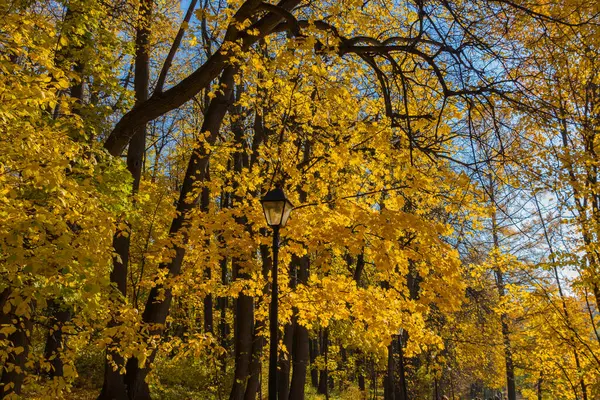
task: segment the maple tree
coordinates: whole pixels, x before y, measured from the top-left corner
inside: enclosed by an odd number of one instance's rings
[[[598,255],[597,132],[600,105],[597,75],[599,5],[580,2],[421,0],[409,1],[190,1],[179,4],[150,0],[68,1],[46,2],[15,0],[0,4],[0,206],[0,353],[2,398],[66,397],[83,387],[101,399],[204,398],[257,399],[267,395],[268,343],[278,342],[277,398],[298,400],[315,396],[351,398],[433,399],[504,395],[509,399],[592,398],[600,392]],[[279,259],[279,337],[269,335],[269,305],[274,260],[259,198],[273,187],[283,187],[295,206],[289,224],[282,229]]]

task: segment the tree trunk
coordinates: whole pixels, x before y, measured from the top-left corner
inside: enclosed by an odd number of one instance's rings
[[[265,344],[264,336],[260,335],[266,326],[265,320],[256,321],[253,337],[252,352],[252,357],[250,367],[250,375],[243,400],[255,400],[260,386],[261,378],[261,368],[262,370],[261,359],[262,351]],[[269,273],[272,267],[272,260],[270,254],[270,250],[268,245],[260,245],[260,252],[262,260],[262,274],[266,283],[262,293],[268,293],[269,289],[268,278]],[[266,234],[266,228],[261,233]]]
[[[25,376],[25,366],[28,356],[30,347],[33,324],[31,317],[34,308],[29,304],[27,315],[16,315],[11,312],[3,315],[1,323],[11,325],[17,329],[6,338],[11,345],[6,350],[8,354],[2,372],[0,379],[0,398],[11,398],[16,395],[20,395],[22,390],[22,386]],[[7,294],[3,296],[7,299],[10,295],[10,290],[6,289]],[[14,319],[17,323],[13,323]]]
[[[209,293],[204,297],[203,302],[204,332],[213,334],[214,329],[213,306],[213,300],[212,293]],[[210,200],[210,191],[208,187],[203,187],[200,200],[200,209],[205,213],[209,212]],[[204,271],[204,276],[207,281],[211,281],[212,275],[211,266],[207,266]],[[209,173],[207,170],[206,179],[210,181]],[[210,239],[207,239],[206,246],[210,246]]]
[[[51,313],[50,321],[51,327],[48,332],[44,352],[44,357],[50,365],[50,370],[47,375],[51,378],[58,377],[62,377],[64,372],[61,350],[65,348],[64,337],[62,333],[63,326],[70,321],[72,316],[68,306],[64,304],[59,300],[48,300],[48,308]],[[84,65],[81,59],[73,54],[83,49],[83,44],[74,45],[75,42],[83,43],[84,39],[80,33],[70,33],[76,37],[67,39],[70,44],[56,54],[56,61],[57,65],[64,63],[74,62],[73,71],[77,77],[71,81],[70,92],[71,98],[75,100],[73,107],[73,114],[81,116],[81,106],[83,105],[84,91]],[[75,14],[82,12],[73,10],[73,4],[68,5],[65,15],[65,23],[70,25]],[[72,138],[80,141],[83,139],[80,134]],[[55,111],[55,117],[58,117],[59,105],[57,105]],[[66,64],[62,68],[69,68]]]
[[[284,333],[282,342],[286,349],[286,353],[281,352],[279,353],[278,370],[279,377],[278,378],[278,399],[288,399],[290,387],[290,370],[291,362],[294,331],[294,324],[289,323],[284,326]]]
[[[290,387],[289,400],[304,400],[306,379],[306,375],[309,359],[309,342],[308,331],[306,327],[298,324],[298,309],[293,309],[294,314],[292,318],[292,323],[294,326],[294,337],[292,347],[292,352],[293,366],[291,383]],[[308,255],[304,255],[299,261],[299,267],[297,271],[298,282],[305,285],[308,283],[309,269],[309,265],[310,261]]]
[[[44,357],[50,364],[51,368],[48,374],[49,378],[60,377],[64,376],[63,361],[60,354],[66,345],[63,337],[62,330],[65,324],[69,322],[72,316],[70,309],[65,308],[65,306],[52,300],[47,303],[52,314],[50,321],[51,327],[47,336],[44,352]]]
[[[219,336],[218,338],[220,346],[224,348],[224,349],[228,349],[229,347],[228,337],[230,332],[230,328],[226,318],[228,303],[229,305],[229,301],[227,297],[219,297],[217,300],[217,306],[219,310]],[[227,285],[229,283],[228,274],[228,262],[227,258],[223,258],[220,262],[221,274],[221,281],[223,285]],[[226,372],[226,364],[225,360],[222,360],[222,364],[223,372]],[[223,358],[227,355],[224,353]]]
[[[319,354],[319,344],[317,339],[309,339],[309,355],[311,368],[310,372],[311,378],[311,384],[313,388],[317,389],[319,385],[319,372],[315,364],[316,359]]]
[[[170,279],[180,274],[185,254],[185,247],[189,239],[188,229],[184,229],[188,223],[188,214],[194,208],[197,201],[191,201],[187,198],[194,190],[195,182],[203,182],[206,176],[208,162],[210,154],[203,145],[192,153],[185,176],[177,205],[177,215],[173,220],[168,234],[172,237],[179,236],[178,244],[173,246],[175,257],[169,262],[163,263],[159,266],[159,270],[166,270]],[[234,67],[226,67],[219,84],[225,89],[212,99],[207,112],[200,132],[211,132],[205,140],[209,146],[214,145],[220,128],[230,102],[233,84]],[[144,323],[156,326],[149,334],[160,334],[167,317],[172,299],[172,291],[161,284],[156,284],[150,291],[142,317]],[[127,379],[130,400],[145,399],[145,379],[149,371],[147,365],[153,361],[156,355],[156,348],[154,348],[145,366],[140,366],[135,358],[127,362]]]
[[[212,294],[207,294],[203,300],[204,322],[204,332],[213,334],[213,299]],[[210,268],[205,269],[205,276],[207,280],[211,280],[211,275]]]
[[[408,392],[405,365],[405,359],[403,349],[404,344],[408,336],[404,330],[403,333],[397,337],[398,355],[398,382],[396,390],[396,400],[408,400]],[[403,336],[405,338],[403,341]]]
[[[329,397],[329,373],[327,363],[328,365],[328,358],[329,336],[329,328],[324,328],[322,335],[322,340],[320,349],[321,351],[321,355],[324,357],[325,367],[324,369],[320,370],[319,376],[318,393],[325,395],[327,400]]]
[[[229,344],[228,337],[230,333],[230,328],[226,318],[229,301],[227,296],[217,298],[217,307],[219,311],[219,331],[218,338],[220,346],[228,351],[223,352],[221,359],[222,371],[225,374],[227,366],[225,359],[229,351]],[[229,285],[229,277],[228,258],[224,256],[220,261],[221,282],[223,286]],[[220,204],[221,210],[228,208],[230,204],[229,194],[222,190]],[[224,240],[221,234],[219,236],[218,241],[224,246]]]
[[[516,388],[515,383],[514,368],[510,338],[510,334],[508,322],[508,316],[503,311],[500,316],[501,322],[501,329],[504,346],[506,372],[507,386],[507,394],[508,400],[516,400]],[[494,185],[490,174],[490,185],[489,190],[491,203],[494,208],[492,215],[492,235],[494,248],[499,250],[499,244],[498,227],[496,213],[496,207]],[[501,300],[505,295],[505,286],[503,273],[500,268],[497,268],[493,271],[495,272],[497,290]]]
[[[153,0],[142,0],[139,6],[139,24],[137,28],[136,41],[135,70],[134,81],[135,101],[136,107],[148,100],[149,91],[150,68],[149,64],[150,44],[150,20],[152,12]],[[110,275],[111,282],[115,284],[124,300],[127,290],[127,273],[129,261],[130,243],[130,226],[126,221],[127,230],[117,229],[113,238],[113,246],[117,255],[113,260],[113,269]],[[125,400],[127,387],[124,383],[124,379],[119,370],[125,361],[118,352],[108,349],[105,364],[105,371],[103,387],[97,400]],[[133,178],[132,191],[133,197],[137,194],[140,186],[142,169],[145,154],[146,136],[146,124],[141,124],[133,130],[127,153],[127,167]],[[117,368],[112,367],[110,360],[115,363]],[[112,326],[117,322],[111,321]]]
[[[361,391],[361,395],[364,396],[365,394],[366,389],[365,374],[365,362],[364,356],[360,355],[357,362],[358,384],[359,390]]]
[[[237,297],[234,320],[235,324],[235,365],[234,380],[229,400],[240,400],[244,398],[251,372],[250,368],[252,359],[254,338],[254,298],[242,292]],[[230,106],[230,113],[237,117],[231,128],[234,135],[234,141],[239,147],[233,158],[234,170],[237,174],[242,174],[245,168],[250,169],[252,164],[248,155],[244,129],[242,125],[243,111],[240,105]],[[234,279],[249,279],[250,275],[242,269],[241,265],[234,260]],[[239,217],[235,221],[249,233],[246,217]],[[260,144],[262,137],[260,132],[255,132],[253,146]],[[239,99],[243,89],[241,85],[236,90],[235,98]],[[234,201],[242,203],[243,199],[234,196]],[[234,182],[234,193],[240,183]]]
[[[240,293],[235,303],[235,321],[236,323],[234,332],[235,358],[235,365],[234,380],[230,396],[230,400],[243,400],[247,383],[250,373],[250,366],[253,343],[254,317],[254,301],[253,297]],[[234,268],[238,277],[247,277],[239,274],[240,267],[234,260]]]
[[[291,349],[289,349],[293,365],[291,381],[289,393],[289,400],[304,400],[307,368],[309,359],[309,345],[308,332],[307,328],[298,323],[298,308],[293,306],[291,323],[293,328],[293,337]],[[308,285],[310,260],[309,256],[305,255],[299,258],[293,254],[290,271],[292,276],[290,276],[290,285],[294,291],[299,284]],[[310,161],[311,149],[312,144],[308,140],[303,143],[303,163],[307,163]],[[308,196],[306,191],[300,185],[297,189],[299,196],[299,200],[301,204],[306,202]],[[287,400],[282,397],[281,400]]]
[[[395,395],[395,374],[394,351],[394,343],[392,342],[388,347],[388,353],[386,373],[384,380],[384,400],[396,400]]]
[[[244,400],[255,400],[258,392],[261,380],[261,360],[262,350],[265,344],[264,337],[259,333],[264,329],[265,325],[264,321],[258,321],[255,325],[253,336],[252,349],[252,356],[249,368],[249,376],[248,381],[244,395]]]

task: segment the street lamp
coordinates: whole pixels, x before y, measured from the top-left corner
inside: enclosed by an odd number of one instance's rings
[[[278,261],[279,239],[279,229],[285,226],[293,208],[293,204],[289,201],[281,188],[275,188],[267,193],[261,200],[261,202],[267,223],[273,230],[273,238],[272,251],[273,255],[272,272],[272,282],[270,312],[270,344],[269,365],[268,400],[277,400],[278,392],[277,375],[278,353]]]

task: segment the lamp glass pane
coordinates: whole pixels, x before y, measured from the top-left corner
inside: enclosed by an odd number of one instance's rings
[[[263,201],[263,207],[266,220],[268,225],[273,226],[280,225],[283,213],[284,213],[284,207],[285,201]]]
[[[285,204],[281,221],[281,226],[284,227],[286,226],[288,219],[293,208],[293,206],[290,201],[286,201]]]

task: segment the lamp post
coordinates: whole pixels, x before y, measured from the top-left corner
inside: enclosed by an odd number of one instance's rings
[[[277,374],[278,354],[278,261],[279,239],[279,232],[280,228],[285,226],[293,207],[292,203],[288,200],[281,188],[275,188],[267,193],[261,200],[261,202],[267,223],[273,230],[273,238],[272,251],[273,255],[272,270],[272,282],[270,312],[270,344],[269,365],[268,400],[277,400],[278,392]]]

